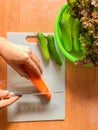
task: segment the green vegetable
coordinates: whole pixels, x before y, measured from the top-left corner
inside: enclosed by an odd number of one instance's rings
[[[69,50],[70,52],[72,48],[69,44],[69,42],[67,34],[65,31],[65,30],[61,22],[60,23],[60,36],[62,44],[65,50],[69,52]]]
[[[80,29],[80,22],[78,18],[74,18],[73,21],[72,31],[73,45],[75,51],[80,51],[79,43],[80,45],[79,41]]]
[[[39,42],[39,44],[41,51],[43,57],[45,61],[49,61],[50,60],[50,56],[47,44],[47,41],[45,37],[42,33],[37,33],[37,37]]]
[[[71,4],[69,5],[74,6],[77,1],[78,0],[67,0],[68,4]]]
[[[84,37],[80,34],[79,40],[80,42],[80,49],[82,52],[83,56],[85,56],[87,49],[86,51],[86,46],[88,43],[88,42],[85,37]]]
[[[81,5],[85,7],[89,7],[89,5],[90,5],[92,1],[90,0],[81,0]]]
[[[72,7],[76,6],[74,5],[78,3],[84,7],[86,6],[90,6],[88,5],[91,4],[92,0],[67,0],[67,1]]]
[[[73,23],[72,15],[70,13],[70,6],[68,6],[63,13],[62,16],[60,23],[60,28],[62,36],[62,43],[64,47],[68,52],[72,50],[72,30],[71,32],[72,28],[72,21]]]
[[[83,55],[83,59],[80,60],[76,63],[80,64],[78,63],[86,64],[90,63],[96,66],[98,66],[98,0],[76,0],[76,3],[75,0],[67,0],[68,4],[69,3],[71,10],[72,17],[78,18],[80,22],[81,27],[80,28],[80,34],[79,38],[80,42],[80,49]]]
[[[62,61],[57,51],[55,44],[54,36],[50,34],[47,36],[48,46],[49,50],[51,55],[56,63],[57,64],[61,66],[62,65]]]

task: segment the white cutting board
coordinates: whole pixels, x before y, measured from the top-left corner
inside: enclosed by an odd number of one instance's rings
[[[62,63],[64,64],[60,67],[57,67],[54,63],[52,59],[50,61],[48,64],[45,63],[41,55],[39,47],[37,43],[29,43],[26,41],[26,37],[29,36],[35,36],[35,33],[27,32],[8,32],[7,35],[7,39],[15,44],[24,45],[29,46],[32,50],[38,57],[40,60],[41,65],[43,70],[43,74],[42,77],[50,90],[51,91],[56,92],[54,91],[59,91],[59,93],[56,93],[52,94],[52,96],[51,100],[47,100],[41,96],[35,96],[32,94],[26,94],[24,95],[18,100],[7,108],[7,118],[8,122],[13,122],[32,121],[51,120],[64,120],[65,118],[65,62]],[[27,80],[19,75],[16,71],[9,66],[7,66],[7,87],[9,91],[19,92],[19,91],[23,92],[28,92],[32,90],[36,91],[36,89],[29,80]],[[63,60],[64,62],[64,57]]]

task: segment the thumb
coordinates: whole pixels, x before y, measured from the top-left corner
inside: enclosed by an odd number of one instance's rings
[[[11,98],[2,100],[0,102],[0,109],[6,107],[10,105],[20,98],[19,96],[12,96]]]
[[[0,98],[2,98],[8,95],[10,93],[6,90],[0,90]]]

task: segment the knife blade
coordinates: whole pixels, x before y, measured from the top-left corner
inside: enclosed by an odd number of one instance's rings
[[[39,96],[47,94],[53,94],[60,93],[64,93],[64,91],[54,91],[39,93],[41,92],[28,91],[30,92],[9,92],[8,96],[1,99],[7,99],[13,96],[21,96],[27,94],[31,94],[35,96]]]
[[[13,94],[17,96],[18,95],[31,94],[35,96],[47,94],[51,94],[60,93],[64,93],[64,91],[51,91],[53,92],[49,91],[51,92],[42,92],[44,93],[36,92],[13,92]]]

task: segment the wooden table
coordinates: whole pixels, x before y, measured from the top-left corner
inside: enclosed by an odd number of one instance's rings
[[[98,68],[96,67],[86,67],[76,66],[72,63],[66,60],[66,73],[65,71],[66,77],[66,103],[65,101],[66,107],[66,119],[63,121],[52,121],[34,122],[12,123],[7,123],[6,116],[6,110],[1,110],[0,113],[0,130],[34,130],[54,130],[52,129],[59,130],[98,130]],[[10,31],[21,32],[34,32],[38,31],[45,32],[53,32],[55,18],[58,11],[65,1],[66,0],[0,0],[0,35],[2,36],[6,36],[6,32]],[[6,87],[6,65],[3,59],[1,57],[0,59],[0,87],[3,89],[7,88]]]

